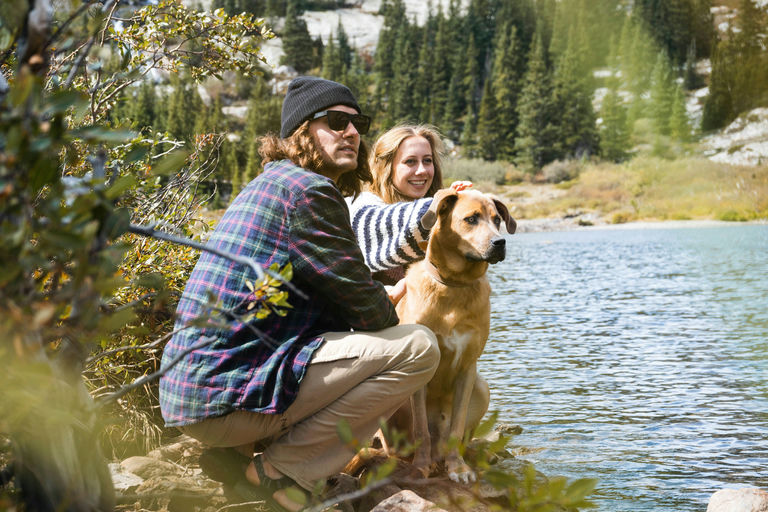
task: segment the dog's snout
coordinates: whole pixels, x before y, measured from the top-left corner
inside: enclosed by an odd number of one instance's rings
[[[495,237],[490,240],[490,244],[485,260],[492,264],[497,263],[505,259],[505,249],[506,243],[504,237]]]

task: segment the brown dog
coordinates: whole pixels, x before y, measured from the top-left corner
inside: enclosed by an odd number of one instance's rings
[[[431,230],[425,259],[412,265],[405,276],[406,293],[396,307],[401,323],[417,323],[427,326],[436,334],[441,352],[441,360],[436,373],[425,389],[418,391],[411,399],[414,438],[420,441],[412,463],[426,475],[433,460],[444,458],[449,477],[454,481],[467,483],[477,478],[456,449],[447,450],[449,438],[454,437],[460,439],[464,436],[470,397],[475,383],[477,361],[483,350],[489,334],[490,314],[490,288],[486,275],[488,265],[505,259],[505,240],[502,235],[503,225],[510,234],[515,232],[516,224],[501,201],[474,190],[458,191],[443,189],[436,194],[429,210],[421,219],[422,226]]]

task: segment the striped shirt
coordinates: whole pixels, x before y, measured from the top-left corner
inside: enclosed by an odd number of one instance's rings
[[[421,227],[419,220],[432,203],[432,198],[424,198],[413,201],[388,204],[371,192],[364,192],[354,199],[347,198],[350,210],[352,227],[362,250],[365,262],[371,270],[375,272],[395,268],[424,258],[425,252],[417,244],[428,241],[429,231]]]
[[[252,294],[245,281],[256,279],[251,270],[214,254],[203,252],[188,281],[177,309],[176,333],[164,348],[163,366],[204,336],[215,336],[216,342],[187,354],[160,379],[160,402],[162,414],[168,426],[186,425],[239,410],[267,413],[281,413],[292,403],[314,352],[325,341],[319,334],[330,331],[377,330],[397,324],[397,315],[382,285],[372,280],[350,226],[348,208],[332,180],[283,160],[267,164],[264,171],[237,196],[216,227],[208,243],[223,251],[253,258],[263,266],[292,264],[294,275],[292,283],[307,295],[307,300],[291,294],[287,300],[292,305],[285,316],[272,315],[246,324],[233,320],[225,326],[187,326],[195,319],[210,316],[204,304],[211,295],[222,310],[243,313]],[[266,335],[273,343],[254,334],[254,327]]]

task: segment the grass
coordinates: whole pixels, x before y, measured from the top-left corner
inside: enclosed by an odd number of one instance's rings
[[[641,220],[713,220],[744,221],[768,218],[768,166],[756,167],[735,166],[713,162],[703,158],[689,157],[670,160],[643,155],[623,164],[605,163],[586,163],[576,179],[555,185],[537,185],[531,181],[518,185],[497,185],[487,179],[489,174],[499,176],[499,166],[493,174],[485,169],[476,177],[466,165],[461,179],[473,179],[481,190],[493,192],[503,197],[514,206],[516,218],[529,218],[560,217],[576,211],[597,213],[608,222],[619,223]],[[506,172],[511,173],[514,169],[507,168]],[[461,162],[453,163],[455,169]]]

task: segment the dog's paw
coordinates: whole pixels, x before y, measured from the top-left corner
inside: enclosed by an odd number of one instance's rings
[[[454,461],[447,462],[448,475],[451,480],[457,483],[468,484],[477,481],[477,477],[474,471],[462,460]]]

